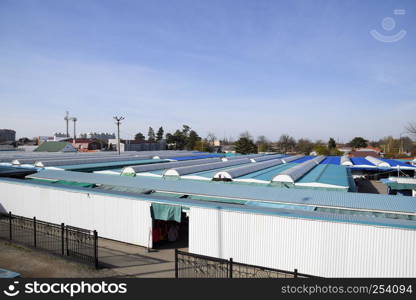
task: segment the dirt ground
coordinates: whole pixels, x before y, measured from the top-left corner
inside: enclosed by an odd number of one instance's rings
[[[106,269],[96,270],[90,266],[74,262],[40,251],[0,240],[0,268],[7,269],[20,273],[24,277],[30,278],[33,277],[40,277],[44,278],[53,277],[107,277],[117,275],[115,272],[110,269]]]
[[[97,270],[90,266],[65,259],[59,256],[46,253],[42,251],[19,245],[4,240],[0,240],[0,268],[6,269],[20,273],[23,277],[30,278],[34,277],[41,278],[101,277],[147,277],[170,278],[174,277],[174,251],[172,248],[166,249],[153,250],[149,252],[146,248],[141,247],[108,240],[99,239],[99,259],[101,268]]]

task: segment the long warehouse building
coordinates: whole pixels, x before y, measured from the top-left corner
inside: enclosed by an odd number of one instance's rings
[[[169,215],[174,220],[188,225],[190,252],[222,258],[232,257],[240,262],[282,269],[297,269],[303,273],[326,277],[416,277],[416,262],[414,254],[416,249],[416,206],[411,197],[369,195],[321,191],[289,190],[258,186],[238,186],[225,183],[183,182],[141,177],[120,177],[64,171],[43,171],[29,176],[33,180],[0,179],[0,188],[2,192],[1,207],[3,212],[11,211],[20,215],[31,216],[57,223],[63,222],[84,228],[94,228],[104,237],[151,248],[153,247],[152,232],[154,221]],[[62,181],[91,183],[95,187],[81,187],[63,183]],[[112,185],[119,189],[105,188]],[[47,183],[35,179],[52,181]]]

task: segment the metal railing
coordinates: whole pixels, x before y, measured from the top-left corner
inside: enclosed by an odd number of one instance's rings
[[[232,258],[228,260],[195,254],[175,249],[175,277],[178,278],[312,278],[317,276],[299,273],[297,269],[290,271],[276,269],[234,262]]]
[[[10,211],[9,214],[0,214],[0,238],[48,252],[52,254],[59,255],[84,263],[90,264],[97,268],[99,264],[98,259],[98,235],[96,230],[92,231],[67,225],[63,223],[59,224],[50,223],[33,218],[29,218],[13,215]]]

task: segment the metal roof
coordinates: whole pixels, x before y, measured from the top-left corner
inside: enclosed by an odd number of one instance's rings
[[[241,159],[222,162],[211,163],[207,164],[202,164],[190,166],[178,167],[166,170],[164,173],[164,176],[181,176],[204,171],[212,170],[224,167],[237,165],[251,162],[248,158],[241,158]]]
[[[382,158],[381,160],[382,160],[388,163],[391,167],[395,167],[399,166],[400,167],[404,167],[408,168],[409,167],[414,167],[409,164],[406,164],[405,162],[398,160]]]
[[[341,208],[349,208],[374,211],[389,211],[416,214],[416,203],[412,197],[371,194],[351,193],[342,193],[334,191],[327,191],[295,189],[288,189],[264,186],[239,185],[231,183],[204,181],[170,180],[147,177],[132,177],[64,171],[43,170],[27,177],[32,178],[49,179],[120,186],[172,192],[180,192],[186,194],[205,195],[254,200],[269,201],[283,203],[290,203],[306,205]]]
[[[321,164],[325,164],[340,165],[341,163],[341,157],[339,156],[327,156],[324,160],[319,163]]]
[[[373,168],[377,167],[374,164],[370,162],[366,159],[362,157],[352,157],[350,159],[354,166],[358,166],[356,165],[363,166],[368,166]]]
[[[272,160],[268,160],[254,163],[249,165],[245,165],[237,167],[232,168],[228,168],[224,170],[218,171],[213,175],[213,178],[222,179],[232,179],[246,175],[257,171],[266,169],[278,165],[283,164],[283,161],[280,159],[270,159]]]
[[[343,165],[348,166],[352,166],[353,164],[349,157],[346,155],[345,155],[341,157],[340,160],[340,164]]]
[[[274,182],[284,182],[295,183],[296,181],[307,173],[318,165],[321,161],[325,159],[325,156],[318,156],[310,160],[298,164],[291,168],[281,172],[277,174],[276,175],[272,180]]]
[[[336,187],[345,188],[347,191],[350,187],[348,179],[348,175],[346,166],[342,166],[331,164],[320,164],[307,173],[296,182],[296,184],[314,184],[319,185],[319,184]]]
[[[107,170],[129,166],[132,164],[139,165],[153,166],[156,164],[160,164],[164,163],[169,162],[169,160],[159,159],[141,159],[143,160],[125,161],[119,161],[113,162],[115,161],[96,163],[81,164],[71,165],[66,165],[59,167],[65,170],[76,171],[90,172],[94,171]]]
[[[278,208],[266,207],[262,207],[258,205],[244,205],[225,203],[220,203],[208,201],[182,198],[167,197],[123,192],[86,188],[79,186],[70,186],[56,185],[45,182],[38,182],[18,180],[17,179],[3,178],[0,182],[11,182],[15,183],[42,186],[47,186],[53,189],[74,191],[74,190],[88,193],[113,195],[124,198],[133,199],[140,201],[146,201],[162,203],[187,207],[195,206],[221,210],[227,210],[279,216],[283,217],[308,219],[312,220],[336,222],[347,223],[355,223],[376,226],[384,226],[415,230],[416,228],[416,221],[400,219],[378,218],[366,216],[342,214],[337,214],[325,212],[309,211],[301,209],[297,210]],[[348,193],[335,193],[338,195],[344,195]],[[129,178],[134,180],[137,178]],[[109,177],[114,178],[114,176]]]
[[[166,157],[166,158],[173,160],[179,161],[188,160],[202,159],[209,158],[215,158],[222,157],[225,155],[219,154],[210,154],[208,155],[201,155],[183,156],[176,156]],[[164,154],[162,157],[164,157],[166,156]]]
[[[281,154],[276,154],[272,155],[264,155],[259,157],[255,157],[254,156],[253,161],[257,162],[261,162],[271,160],[276,160],[274,159],[285,157],[285,155]]]
[[[200,159],[194,159],[183,161],[174,161],[176,162],[166,161],[157,165],[130,165],[124,168],[122,172],[123,175],[127,175],[134,176],[138,173],[142,172],[146,172],[158,170],[164,170],[177,167],[196,165],[204,163],[208,163],[221,162],[221,158],[204,158]]]
[[[131,151],[121,152],[120,155],[114,151],[86,152],[64,152],[66,153],[58,152],[23,152],[15,151],[4,153],[0,152],[0,162],[10,162],[14,160],[21,160],[21,163],[33,163],[37,161],[47,160],[80,159],[93,158],[126,157],[133,157],[131,156],[140,157],[146,159],[152,158],[159,155],[161,156],[165,155],[171,157],[196,156],[195,152],[183,151],[162,150],[158,151]],[[204,155],[208,153],[202,153],[199,155]]]
[[[22,178],[27,175],[33,174],[37,172],[37,170],[33,168],[27,168],[10,166],[0,165],[0,177],[22,177]]]
[[[294,163],[302,163],[310,160],[315,158],[317,156],[303,156],[299,158],[290,162]]]
[[[354,157],[349,159],[353,162],[353,164],[352,168],[354,169],[359,168],[370,169],[391,170],[398,169],[416,170],[416,167],[397,160],[391,159],[381,158],[365,157],[367,158],[359,157]]]
[[[274,176],[279,173],[296,165],[295,163],[285,163],[287,164],[283,164],[268,168],[269,169],[260,170],[234,179],[234,181],[260,183],[270,183]]]

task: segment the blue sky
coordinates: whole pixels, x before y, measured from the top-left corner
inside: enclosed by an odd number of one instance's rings
[[[102,131],[115,131],[112,115],[117,114],[127,117],[122,126],[122,137],[132,137],[138,130],[146,133],[149,125],[156,128],[161,125],[169,132],[187,123],[203,136],[212,131],[219,137],[236,137],[246,129],[254,136],[263,135],[275,140],[284,132],[299,138],[326,139],[333,137],[340,141],[347,141],[358,134],[370,139],[400,134],[408,121],[416,121],[416,1],[310,1],[214,1],[184,0],[170,1],[146,1],[74,0],[68,1],[0,0],[0,74],[1,128],[14,128],[19,136],[49,135],[66,129],[63,119],[66,110],[79,119],[77,132]],[[394,43],[383,43],[369,35],[372,28],[387,36],[403,30],[408,32],[403,39]],[[387,17],[393,17],[396,27],[390,31],[384,30],[380,23]],[[406,9],[406,15],[393,15],[393,9]]]

